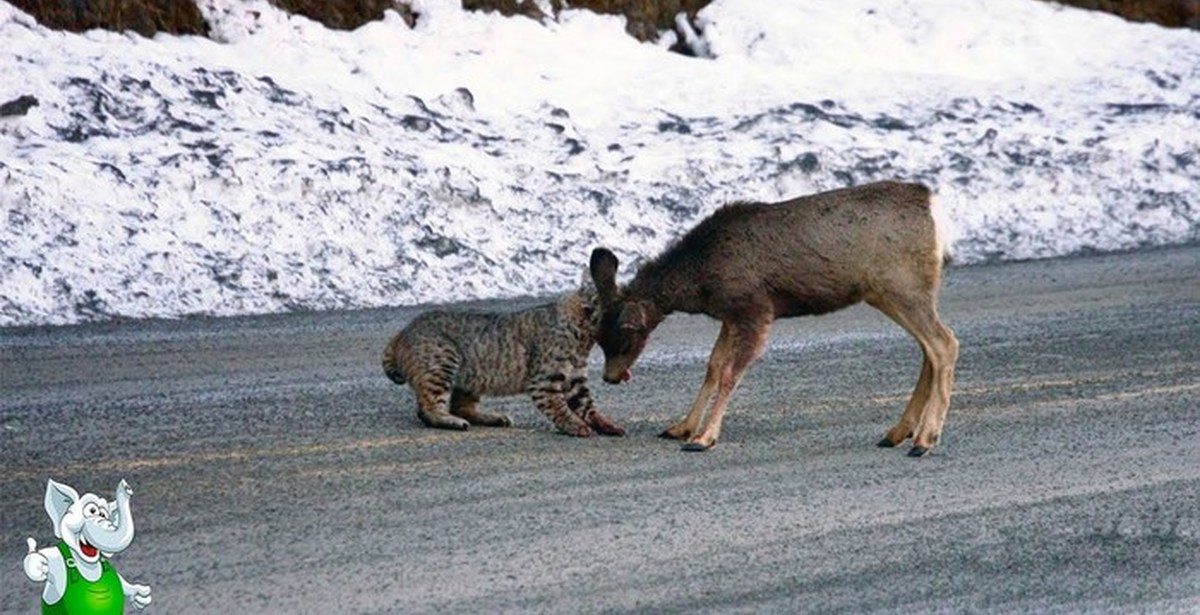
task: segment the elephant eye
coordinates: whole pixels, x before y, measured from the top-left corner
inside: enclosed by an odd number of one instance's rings
[[[99,509],[96,504],[90,503],[85,506],[83,512],[86,517],[93,517],[99,515]]]

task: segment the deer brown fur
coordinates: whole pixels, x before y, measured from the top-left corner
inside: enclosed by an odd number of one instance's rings
[[[778,318],[827,313],[863,301],[889,316],[917,340],[924,357],[914,392],[898,421],[878,444],[892,448],[912,437],[911,456],[921,456],[932,450],[940,438],[949,404],[959,346],[953,331],[940,320],[937,307],[945,250],[932,210],[931,191],[920,183],[878,182],[769,204],[735,203],[717,210],[645,266],[622,288],[615,283],[619,262],[611,250],[595,248],[589,266],[600,296],[602,318],[597,340],[605,355],[604,381],[611,383],[625,381],[652,330],[671,312],[704,313],[723,322],[700,391],[686,415],[663,432],[663,437],[686,440],[683,450],[708,450],[718,441],[727,403],[749,365],[763,353],[771,323]]]

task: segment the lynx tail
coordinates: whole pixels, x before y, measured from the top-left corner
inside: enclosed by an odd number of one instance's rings
[[[405,384],[406,381],[397,364],[396,355],[397,347],[399,344],[399,334],[389,342],[384,351],[382,359],[382,365],[385,375],[392,381],[397,384]]]

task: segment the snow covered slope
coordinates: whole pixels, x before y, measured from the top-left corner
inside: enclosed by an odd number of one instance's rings
[[[687,58],[625,36],[619,19],[569,11],[558,24],[462,12],[455,0],[424,0],[412,31],[396,16],[349,33],[333,31],[259,1],[207,0],[201,3],[216,38],[54,32],[0,0],[0,102],[31,94],[41,102],[26,115],[0,118],[0,326],[67,323],[98,319],[376,306],[551,293],[577,284],[592,246],[610,246],[623,258],[627,273],[720,204],[735,199],[773,200],[883,178],[915,179],[933,185],[958,228],[957,262],[1031,258],[1200,240],[1200,35],[1027,0],[718,0],[701,14],[701,41],[713,58]]]

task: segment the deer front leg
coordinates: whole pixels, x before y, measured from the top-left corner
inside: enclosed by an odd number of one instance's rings
[[[589,437],[594,435],[590,426],[586,423],[569,407],[563,392],[566,377],[562,372],[552,374],[543,380],[530,383],[530,393],[536,406],[555,426],[559,431],[565,434],[580,437]]]
[[[711,352],[706,371],[705,379],[691,407],[685,416],[662,432],[658,437],[683,440],[692,436],[697,430],[709,401],[717,387],[719,378],[729,359],[729,353],[731,330],[728,324],[723,323],[718,337]]]
[[[691,407],[686,415],[677,422],[660,433],[659,437],[669,439],[687,439],[695,432],[703,416],[703,412],[716,388],[717,381],[711,361],[705,379]]]
[[[598,434],[609,436],[626,436],[626,430],[618,424],[610,420],[596,409],[588,387],[586,375],[576,374],[568,382],[568,389],[565,397],[568,408],[578,416]]]
[[[680,448],[684,451],[697,452],[709,450],[715,445],[720,436],[724,414],[730,397],[737,387],[750,364],[763,354],[769,330],[769,323],[742,328],[730,336],[730,347],[732,355],[719,374],[716,394],[712,408],[702,430],[693,436]]]

